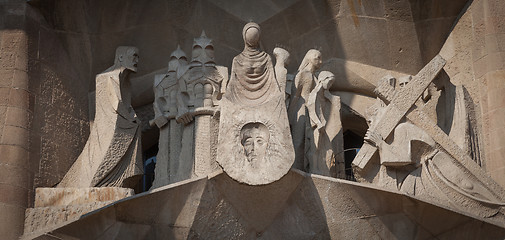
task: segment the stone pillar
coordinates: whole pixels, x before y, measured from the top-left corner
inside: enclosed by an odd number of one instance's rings
[[[195,115],[195,157],[194,155],[195,163],[195,175],[198,177],[206,176],[217,169],[217,163],[215,159],[216,155],[213,152],[213,148],[215,148],[217,141],[212,141],[217,139],[214,133],[218,131],[217,124],[213,124],[213,118],[210,114]],[[207,83],[205,84],[195,84],[195,90],[198,107],[212,108],[214,106],[211,98],[213,89],[211,84]]]
[[[33,173],[30,167],[29,161],[32,106],[30,99],[33,99],[28,87],[28,39],[25,24],[26,1],[0,1],[0,129],[0,239],[16,239],[23,233],[25,210],[29,204],[29,197],[33,182]]]
[[[480,96],[480,100],[483,119],[483,128],[485,137],[486,155],[486,159],[484,163],[486,170],[491,176],[496,181],[505,188],[505,88],[505,20],[505,2],[502,0],[477,0],[472,3],[470,10],[472,14],[474,43],[472,51],[473,65],[475,79],[481,83]]]

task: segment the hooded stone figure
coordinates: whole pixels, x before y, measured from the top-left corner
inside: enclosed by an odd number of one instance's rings
[[[275,77],[275,73],[272,61],[270,56],[259,48],[259,40],[261,32],[259,25],[252,22],[246,24],[243,29],[242,33],[244,41],[244,50],[233,59],[231,76],[227,92],[229,92],[230,98],[244,104],[250,105],[263,103],[268,100],[271,95],[271,92],[280,92],[280,88]]]
[[[127,187],[132,188],[137,185],[143,172],[140,130],[140,121],[137,117],[131,105],[131,94],[129,74],[137,71],[138,49],[134,47],[127,47],[123,46],[117,48],[115,62],[113,66],[96,76],[96,107],[95,120],[85,147],[78,158],[57,187]]]
[[[268,184],[278,180],[288,172],[294,160],[294,154],[285,104],[285,94],[281,88],[274,69],[270,55],[259,49],[259,39],[261,31],[259,25],[251,22],[245,25],[242,32],[244,43],[244,50],[233,59],[230,81],[221,101],[221,110],[217,161],[229,176],[240,182],[252,185]]]

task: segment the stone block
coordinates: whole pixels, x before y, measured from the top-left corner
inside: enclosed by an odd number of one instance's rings
[[[483,84],[484,89],[479,89],[482,91],[487,91],[499,89],[503,89],[505,87],[503,83],[505,82],[505,68],[504,70],[488,72],[485,76],[486,84]]]
[[[0,67],[3,69],[14,69],[16,65],[16,59],[17,55],[16,52],[2,52],[0,55]]]
[[[8,107],[6,106],[4,106],[0,105],[0,126],[4,127],[5,122],[7,117],[7,111]],[[0,134],[0,138],[1,140],[1,136]],[[1,135],[1,131],[0,133]]]
[[[413,22],[414,18],[412,10],[410,6],[410,1],[406,0],[384,0],[385,16],[387,18],[391,20],[396,20],[408,22]]]
[[[31,115],[29,111],[25,109],[14,107],[8,107],[7,110],[7,114],[5,124],[7,125],[30,129]]]
[[[12,126],[6,126],[5,125],[3,134],[1,139],[0,140],[0,144],[4,144],[11,145],[20,146],[26,148],[28,148],[29,139],[30,135],[30,131],[28,129]]]
[[[25,218],[24,239],[30,239],[31,236],[46,232],[78,219],[83,215],[112,203],[112,201],[104,202],[90,202],[87,204],[83,204],[64,206],[39,207],[26,209]]]
[[[33,108],[33,102],[31,105],[31,98],[30,94],[27,90],[21,89],[12,88],[10,91],[9,96],[9,105],[11,106],[32,110]]]
[[[487,171],[488,172],[492,172],[497,170],[501,168],[503,168],[503,161],[505,158],[505,145],[500,148],[491,150],[486,154],[487,158],[485,162],[485,167]],[[496,180],[493,174],[490,175]],[[505,184],[505,182],[502,183]]]
[[[18,239],[23,232],[23,227],[25,211],[25,208],[14,205],[2,203],[0,201],[0,231],[3,239]]]
[[[387,56],[391,59],[384,59],[384,61],[389,61],[391,67],[384,67],[382,68],[390,69],[411,74],[415,74],[424,66],[422,56],[422,51],[420,41],[421,40],[416,32],[415,25],[414,23],[406,21],[389,20],[386,24],[387,30],[387,35],[390,38],[383,41],[389,41],[389,45],[383,47],[388,47],[387,52],[388,50]],[[436,49],[437,53],[442,45],[441,44]],[[381,37],[379,33],[376,37],[377,38]],[[432,59],[430,58],[426,62]]]
[[[14,70],[1,70],[0,73],[0,87],[8,88],[11,87],[14,75]]]
[[[488,111],[492,112],[493,111],[497,110],[497,111],[502,108],[505,108],[505,86],[501,86],[503,87],[490,88],[489,87],[487,92],[488,106]],[[495,121],[499,121],[505,118],[505,112],[501,111],[502,113],[501,117],[503,118],[494,119]],[[500,80],[505,81],[505,78]],[[499,114],[495,116],[499,117]]]
[[[0,105],[8,105],[9,100],[9,96],[10,88],[6,87],[0,87]]]
[[[27,189],[31,187],[32,181],[32,175],[31,171],[26,168],[4,164],[0,163],[0,184],[5,184],[13,186],[13,187],[17,187]]]
[[[29,84],[28,73],[25,71],[16,69],[15,71],[14,69],[14,74],[12,80],[12,84],[10,85],[14,88],[18,88],[24,90],[29,91]]]
[[[21,208],[26,208],[28,205],[28,189],[19,187],[4,183],[0,183],[0,192],[2,193],[0,196],[0,203],[2,203],[10,205],[17,206]]]
[[[0,156],[2,156],[0,159],[0,163],[3,164],[20,167],[21,168],[29,168],[30,166],[28,165],[29,159],[29,151],[23,147],[19,146],[5,145],[0,145]]]
[[[126,188],[104,187],[99,188],[36,188],[35,207],[63,206],[72,205],[76,205],[91,204],[97,202],[107,202],[116,201],[134,195],[133,189]]]

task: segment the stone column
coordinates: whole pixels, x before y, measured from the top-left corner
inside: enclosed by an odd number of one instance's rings
[[[208,114],[203,114],[195,116],[195,175],[198,177],[206,176],[216,169],[217,163],[215,160],[215,154],[213,154],[213,148],[217,145],[213,145],[213,135],[216,126],[214,126],[212,116]],[[198,107],[203,107],[211,109],[213,105],[211,97],[213,89],[211,84],[207,83],[208,84],[196,84],[195,87],[196,98],[198,103]]]
[[[0,7],[0,113],[0,239],[16,239],[23,233],[25,212],[29,202],[29,194],[32,189],[33,175],[29,162],[31,123],[32,111],[30,101],[32,95],[28,88],[28,38],[26,30],[26,1],[1,1]]]
[[[477,0],[472,3],[470,10],[472,14],[474,43],[472,51],[473,67],[476,80],[481,83],[480,95],[480,100],[483,119],[483,128],[485,137],[486,155],[486,159],[484,163],[486,170],[491,176],[496,181],[505,188],[505,96],[505,21],[505,2],[502,0]]]

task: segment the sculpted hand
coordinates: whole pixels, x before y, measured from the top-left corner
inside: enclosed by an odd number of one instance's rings
[[[150,125],[152,126],[156,125],[159,128],[163,127],[167,122],[168,124],[168,121],[166,117],[164,116],[158,116],[158,117],[150,121]]]
[[[373,131],[367,130],[364,140],[370,144],[378,148],[381,146],[382,142],[384,142],[381,136],[375,132]]]
[[[178,114],[176,118],[176,120],[178,123],[189,124],[193,119],[193,117],[191,113],[186,109],[180,109]]]

